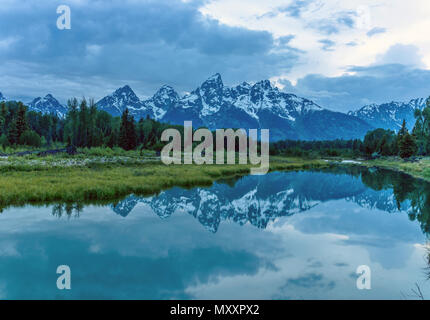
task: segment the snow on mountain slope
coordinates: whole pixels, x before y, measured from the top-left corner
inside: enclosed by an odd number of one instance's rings
[[[127,107],[136,120],[143,118],[150,117],[159,121],[175,124],[182,124],[186,121],[192,121],[195,128],[203,126],[213,130],[221,128],[270,129],[270,141],[286,139],[321,140],[363,138],[368,131],[377,128],[396,130],[400,128],[404,118],[410,131],[415,124],[414,109],[424,109],[427,99],[420,98],[405,102],[395,102],[366,105],[358,110],[345,113],[336,112],[323,108],[312,101],[298,96],[280,91],[277,87],[272,86],[269,80],[260,81],[253,84],[245,82],[233,87],[228,87],[224,85],[220,74],[215,74],[202,83],[199,87],[181,97],[171,86],[163,85],[151,98],[141,101],[127,84],[97,102],[98,108],[119,117]],[[39,111],[43,113],[55,113],[62,117],[67,113],[67,108],[59,103],[53,96],[49,94],[43,98],[38,97],[29,103],[30,110]],[[0,101],[6,101],[5,97],[0,92]]]
[[[179,100],[179,96],[173,88],[169,86],[165,85],[159,89],[151,99],[146,100],[142,102],[145,110],[152,110],[153,117],[157,120],[161,120],[169,109],[173,107]]]
[[[350,176],[342,176],[316,172],[284,173],[269,173],[263,178],[255,176],[248,176],[237,181],[233,187],[222,183],[217,183],[209,188],[196,188],[189,190],[175,188],[161,192],[158,196],[148,198],[131,196],[110,207],[119,215],[126,217],[138,203],[147,204],[162,220],[179,213],[191,215],[195,218],[209,231],[215,233],[223,221],[230,221],[243,225],[248,223],[259,228],[266,228],[269,223],[279,217],[288,216],[307,211],[323,202],[345,198],[365,207],[377,207],[383,210],[385,203],[390,211],[393,207],[392,191],[381,193],[368,191],[360,181]],[[319,181],[318,186],[311,181]]]
[[[358,110],[350,112],[347,114],[355,116],[365,121],[376,128],[382,128],[396,131],[401,128],[404,119],[409,130],[412,130],[415,123],[414,112],[416,108],[422,110],[426,104],[426,99],[420,98],[418,99],[414,99],[408,102],[392,102],[388,103],[367,105]]]
[[[348,115],[324,109],[310,100],[280,91],[267,80],[260,81],[254,84],[244,82],[236,86],[228,87],[224,85],[220,74],[215,74],[202,83],[199,87],[182,97],[171,87],[166,85],[162,87],[149,99],[141,101],[128,85],[118,89],[111,94],[103,98],[96,103],[98,108],[116,116],[121,116],[125,109],[137,120],[148,116],[159,121],[174,124],[182,124],[186,121],[192,121],[195,128],[206,127],[212,130],[222,128],[269,129],[271,141],[286,139],[325,140],[342,138],[346,139],[361,138],[370,130],[375,128],[355,114]],[[68,110],[49,95],[42,99],[37,97],[30,105],[32,109],[46,113],[51,113],[55,111],[60,115],[64,115]]]
[[[97,102],[98,107],[116,116],[120,115],[128,107],[131,114],[137,119],[149,116],[157,120],[174,124],[182,124],[186,121],[192,121],[195,128],[204,126],[213,130],[219,128],[271,129],[271,141],[283,139],[317,139],[358,138],[364,136],[372,127],[356,117],[326,110],[309,100],[282,92],[267,80],[260,81],[252,85],[245,82],[234,87],[225,87],[220,74],[215,74],[202,83],[202,85],[180,98],[171,86],[163,86],[151,99],[140,101],[128,85]],[[317,112],[317,114],[311,122],[307,119]],[[313,129],[313,122],[317,126],[318,130]],[[312,133],[318,131],[318,136]]]
[[[47,94],[44,98],[38,97],[34,99],[29,103],[27,104],[30,111],[40,112],[44,114],[56,114],[58,117],[63,118],[66,116],[67,112],[67,107],[59,103],[57,99],[54,98],[51,94]]]
[[[139,99],[131,88],[127,84],[123,87],[118,89],[110,95],[107,96],[97,102],[96,104],[98,108],[107,112],[114,116],[121,116],[123,112],[126,108],[129,109],[130,114],[136,117],[145,117],[148,113],[152,116],[152,112],[146,108]]]

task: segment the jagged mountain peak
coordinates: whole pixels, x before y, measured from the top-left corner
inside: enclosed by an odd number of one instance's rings
[[[422,109],[426,106],[427,100],[428,99],[422,98],[418,98],[410,100],[409,104],[413,106],[415,106],[415,108],[419,108]]]
[[[123,96],[125,100],[126,99],[139,100],[139,99],[135,93],[129,85],[126,85],[116,90],[112,95],[115,96]]]
[[[213,75],[208,78],[204,83],[215,83],[219,85],[223,85],[222,78],[220,74],[218,73],[217,73]]]
[[[179,100],[179,96],[177,92],[174,89],[174,88],[168,85],[164,85],[154,94],[153,98],[156,99],[160,99],[164,100],[168,98],[170,99]]]
[[[115,116],[119,116],[123,113],[125,109],[129,109],[130,113],[135,116],[144,108],[140,100],[128,84],[116,90],[111,94],[103,98],[96,103],[99,109],[103,110]]]
[[[224,85],[220,74],[218,73],[210,77],[205,81],[203,83],[200,87],[200,91],[211,94],[216,91],[221,92],[224,86]]]
[[[268,80],[262,80],[258,82],[254,84],[255,85],[251,88],[254,90],[269,91],[273,89],[277,89],[276,87],[272,87],[272,85],[270,81]]]
[[[178,102],[180,98],[178,94],[174,89],[174,88],[168,85],[163,85],[153,96],[153,97],[147,100],[142,102],[142,104],[146,113],[157,120],[160,120],[170,108],[172,108]]]
[[[231,89],[232,93],[238,96],[243,95],[248,95],[252,87],[252,85],[246,82],[242,82],[242,83]]]
[[[376,128],[383,128],[397,131],[402,125],[403,120],[405,119],[408,129],[412,129],[415,123],[414,112],[416,108],[422,110],[426,104],[426,99],[422,98],[416,98],[418,99],[413,99],[408,102],[390,101],[392,102],[379,104],[374,103],[366,105],[357,110],[348,112],[349,115],[355,116],[367,122]]]
[[[2,101],[6,101],[6,99],[2,93],[0,91],[0,103]]]
[[[268,80],[263,80],[251,85],[245,82],[233,87],[224,86],[220,75],[216,74],[207,80],[199,87],[179,100],[175,107],[170,109],[161,119],[174,124],[180,124],[186,121],[192,121],[197,126],[204,126],[211,129],[222,128],[271,128],[270,136],[273,141],[284,139],[334,139],[340,136],[344,138],[354,138],[363,137],[367,131],[371,129],[371,126],[356,118],[323,109],[312,101],[282,92]],[[325,115],[317,116],[311,116],[316,112],[325,112]],[[312,131],[318,131],[318,134],[313,134]],[[312,129],[316,126],[317,130]]]
[[[43,99],[47,101],[52,101],[58,103],[59,103],[58,101],[52,94],[48,93]]]
[[[242,83],[236,86],[236,89],[248,89],[248,90],[252,88],[252,85],[250,83],[246,82],[242,82]]]
[[[140,103],[140,100],[132,89],[129,85],[124,85],[124,86],[117,89],[110,95],[106,97],[109,97],[126,104],[136,104]]]
[[[275,100],[279,100],[280,96],[280,93],[278,88],[277,87],[273,87],[270,81],[268,80],[263,80],[254,84],[251,88],[250,92],[251,100],[255,103],[261,103],[267,106],[267,101],[269,100],[272,104]]]
[[[39,112],[46,114],[56,114],[57,116],[62,118],[66,116],[67,112],[68,111],[66,106],[62,105],[52,94],[49,93],[43,97],[38,97],[34,99],[29,103],[28,104],[29,110]]]
[[[47,102],[55,102],[59,103],[58,100],[53,97],[52,94],[48,94],[46,95],[42,98],[43,97],[38,97],[34,98],[30,104],[34,102],[42,101]]]
[[[371,127],[359,119],[323,109],[312,101],[282,92],[268,80],[263,80],[253,84],[245,82],[233,87],[225,86],[220,74],[216,73],[206,80],[192,92],[180,97],[172,87],[167,85],[162,86],[151,98],[141,102],[129,86],[125,86],[97,102],[98,107],[116,116],[120,116],[126,107],[136,119],[144,118],[148,115],[160,121],[175,124],[182,124],[186,121],[192,121],[195,127],[203,126],[211,129],[224,128],[270,128],[272,141],[283,139],[317,139],[354,138],[363,137]],[[325,112],[325,115],[311,115],[316,112]]]
[[[305,212],[325,202],[342,199],[353,202],[362,207],[376,209],[392,213],[399,211],[398,204],[391,188],[378,191],[367,188],[360,180],[348,175],[339,175],[337,170],[332,172],[270,173],[262,179],[254,176],[248,176],[236,182],[233,187],[223,183],[215,183],[211,188],[195,188],[188,190],[177,188],[164,191],[156,196],[148,198],[139,197],[132,195],[116,204],[111,206],[114,212],[124,217],[128,216],[139,203],[149,206],[153,212],[163,219],[168,218],[174,214],[188,214],[198,220],[201,225],[209,231],[215,233],[223,222],[228,221],[244,225],[248,223],[259,228],[266,228],[271,221],[275,221],[279,217],[285,217]],[[401,203],[401,210],[407,212],[410,208],[410,203],[406,202]],[[317,178],[320,188],[307,188]]]

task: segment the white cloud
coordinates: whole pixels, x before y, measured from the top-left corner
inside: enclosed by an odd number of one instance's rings
[[[86,50],[88,55],[94,56],[98,55],[101,51],[102,50],[102,46],[94,44],[91,44],[86,46]]]
[[[425,65],[422,59],[423,58],[419,51],[418,47],[414,45],[407,45],[398,44],[391,46],[384,54],[376,56],[376,64],[401,64],[409,66],[417,67],[421,68],[426,66]]]
[[[422,57],[422,67],[426,68],[430,66],[430,43],[424,30],[430,30],[430,3],[426,0],[414,0],[410,1],[396,0],[362,0],[358,3],[354,0],[332,0],[322,1],[316,0],[301,9],[300,17],[296,17],[283,13],[283,9],[297,1],[273,0],[263,1],[255,0],[248,0],[246,7],[241,0],[216,0],[207,3],[200,11],[205,14],[217,19],[226,24],[234,26],[240,26],[255,30],[262,30],[269,31],[276,37],[295,35],[289,44],[294,47],[306,51],[301,60],[285,77],[292,81],[311,73],[315,73],[327,76],[340,76],[350,65],[360,65],[365,66],[375,63],[388,49],[397,44],[412,45],[418,49]],[[323,50],[320,42],[323,38],[337,43],[328,51]],[[340,18],[342,14],[349,14],[346,18],[353,19],[353,26],[349,27],[344,19]],[[367,33],[373,30],[386,30],[370,38]]]
[[[10,47],[11,46],[19,40],[19,38],[17,37],[6,37],[8,38],[0,39],[0,50],[8,50]]]

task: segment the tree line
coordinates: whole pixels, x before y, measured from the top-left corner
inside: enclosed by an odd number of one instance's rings
[[[401,129],[396,133],[391,130],[377,129],[368,133],[365,138],[363,144],[365,155],[399,156],[405,159],[415,155],[422,156],[430,155],[430,96],[426,101],[426,105],[423,110],[417,109],[414,111],[415,123],[412,132],[407,129],[405,120],[403,120]]]
[[[355,157],[360,156],[370,157],[389,156],[399,156],[404,159],[416,155],[425,156],[430,155],[430,97],[429,97],[423,110],[417,109],[413,112],[416,121],[411,134],[406,126],[406,122],[404,119],[401,127],[397,133],[392,130],[388,130],[380,128],[370,131],[366,134],[363,140],[344,140],[320,141],[298,141],[288,140],[276,142],[271,144],[270,151],[272,155],[303,156],[351,156]]]
[[[148,117],[137,121],[130,115],[126,108],[121,117],[114,117],[108,113],[97,108],[93,100],[83,99],[79,101],[74,97],[67,102],[68,112],[65,117],[61,118],[54,114],[43,114],[39,112],[31,111],[21,102],[9,101],[0,103],[0,146],[4,150],[8,147],[28,146],[33,147],[50,146],[56,143],[60,143],[82,148],[101,147],[120,147],[126,150],[141,148],[152,150],[160,150],[165,145],[160,140],[161,134],[165,129],[173,127],[183,132],[183,127],[161,123]]]
[[[348,140],[338,139],[337,140],[317,141],[293,140],[286,140],[275,142],[270,144],[270,155],[282,155],[296,157],[322,157],[345,156],[349,156],[353,157],[361,154],[363,142],[359,139]]]
[[[50,144],[61,139],[62,133],[62,122],[58,117],[50,115],[44,115],[40,112],[28,111],[26,106],[21,102],[0,102],[0,146],[4,149],[9,146],[25,145],[30,146],[39,147],[44,144]]]
[[[399,156],[403,158],[408,158],[416,154],[418,149],[415,135],[408,132],[405,121],[403,121],[402,127],[397,134],[393,131],[380,128],[368,132],[363,140],[358,139],[346,140],[341,139],[326,141],[302,141],[288,140],[271,143],[270,150],[270,155],[281,155],[297,157],[358,157],[363,156],[369,158],[373,158],[381,156]]]
[[[161,123],[149,117],[136,121],[126,108],[121,117],[114,117],[105,111],[99,110],[93,100],[72,98],[67,102],[68,112],[63,119],[54,114],[43,114],[39,112],[31,111],[21,102],[9,101],[0,103],[0,147],[4,149],[8,147],[25,146],[35,147],[50,146],[54,143],[60,143],[82,148],[101,147],[119,147],[125,150],[142,149],[161,150],[164,145],[160,140],[162,132],[168,128],[176,128],[183,133],[183,126]],[[353,157],[364,156],[370,157],[383,156],[399,156],[403,158],[408,158],[414,155],[430,155],[430,98],[426,100],[426,107],[422,110],[415,110],[416,123],[411,133],[407,129],[405,120],[399,132],[379,128],[368,132],[363,140],[358,139],[346,140],[340,139],[328,141],[313,141],[287,140],[270,143],[270,154],[302,157],[335,156],[349,156]]]

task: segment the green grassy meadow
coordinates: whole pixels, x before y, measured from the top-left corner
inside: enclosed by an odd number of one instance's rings
[[[108,201],[121,198],[130,194],[143,195],[156,194],[162,190],[176,186],[188,188],[199,186],[209,186],[216,180],[248,175],[252,165],[165,165],[155,158],[151,152],[144,154],[136,151],[120,152],[93,149],[89,150],[81,150],[81,154],[73,156],[64,154],[45,157],[32,156],[0,158],[0,208],[13,205],[59,203]],[[270,157],[270,170],[301,170],[328,167],[330,163],[320,160],[307,160],[296,158]]]
[[[221,179],[238,177],[250,174],[251,165],[164,165],[153,151],[125,151],[119,148],[92,148],[90,149],[78,149],[79,153],[73,156],[63,153],[42,157],[35,155],[0,157],[0,208],[16,205],[59,203],[92,203],[101,202],[106,203],[120,199],[130,194],[143,195],[151,195],[175,186],[189,188],[200,186],[210,186],[213,182]],[[375,167],[404,172],[418,178],[430,180],[430,158],[425,158],[415,162],[406,162],[398,158],[390,157],[382,159],[362,161],[359,165],[370,167]],[[270,161],[270,171],[319,169],[339,165],[339,159],[324,160],[320,159],[308,159],[278,156],[271,156]],[[354,163],[349,165],[358,165]]]

